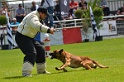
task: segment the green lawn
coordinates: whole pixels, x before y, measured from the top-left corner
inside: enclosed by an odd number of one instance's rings
[[[34,67],[33,73],[33,77],[29,78],[30,77],[23,77],[21,76],[21,72],[23,57],[24,56],[19,49],[7,50],[0,50],[0,82],[123,82],[124,75],[124,38],[116,38],[112,39],[106,39],[102,41],[95,42],[81,43],[72,44],[60,45],[51,46],[51,51],[57,49],[63,49],[67,51],[76,55],[88,56],[92,58],[102,64],[111,67],[109,68],[102,69],[98,68],[93,70],[85,70],[85,69],[81,67],[81,68],[74,69],[67,67],[68,72],[59,71],[55,70],[55,67],[58,67],[62,65],[63,64],[59,61],[54,59],[54,60],[47,58],[47,70],[51,72],[51,74],[43,75],[37,75],[36,71],[36,67]]]

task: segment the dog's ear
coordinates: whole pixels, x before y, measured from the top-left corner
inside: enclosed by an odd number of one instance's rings
[[[63,50],[62,48],[59,52],[60,55],[63,51]]]

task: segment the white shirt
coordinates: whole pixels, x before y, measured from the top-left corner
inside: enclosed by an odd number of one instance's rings
[[[46,26],[40,23],[40,16],[38,12],[36,11],[34,11],[25,16],[21,23],[19,25],[17,31],[23,35],[27,36],[31,38],[34,38],[38,32],[45,32],[46,33],[49,28],[49,27]]]

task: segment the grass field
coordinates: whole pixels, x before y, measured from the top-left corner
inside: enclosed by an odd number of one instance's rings
[[[81,67],[81,68],[74,69],[67,67],[68,72],[59,71],[55,70],[55,67],[58,67],[62,65],[62,64],[60,61],[56,60],[52,60],[48,58],[47,59],[47,70],[51,72],[51,74],[43,75],[38,75],[36,72],[36,67],[34,67],[34,69],[32,73],[34,75],[30,78],[31,77],[23,77],[21,76],[21,72],[23,57],[24,56],[19,49],[7,50],[0,50],[0,82],[123,82],[124,75],[124,38],[115,38],[113,39],[106,39],[102,41],[95,42],[81,43],[72,44],[60,45],[51,46],[51,51],[57,49],[62,49],[62,48],[67,51],[76,55],[88,56],[92,58],[102,64],[111,67],[109,68],[102,69],[98,68],[93,70],[85,70],[85,69]]]

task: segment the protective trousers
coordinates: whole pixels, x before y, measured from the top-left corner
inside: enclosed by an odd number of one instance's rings
[[[24,54],[25,56],[23,61],[24,63],[22,69],[22,75],[24,72],[25,75],[23,76],[26,76],[26,71],[27,73],[27,75],[31,75],[31,73],[33,69],[33,67],[36,61],[36,65],[37,63],[42,66],[38,66],[40,70],[41,68],[43,73],[45,70],[45,60],[46,62],[45,57],[45,51],[43,45],[44,44],[39,43],[41,42],[36,41],[32,38],[30,38],[21,34],[17,32],[15,38],[16,42],[18,46]]]

